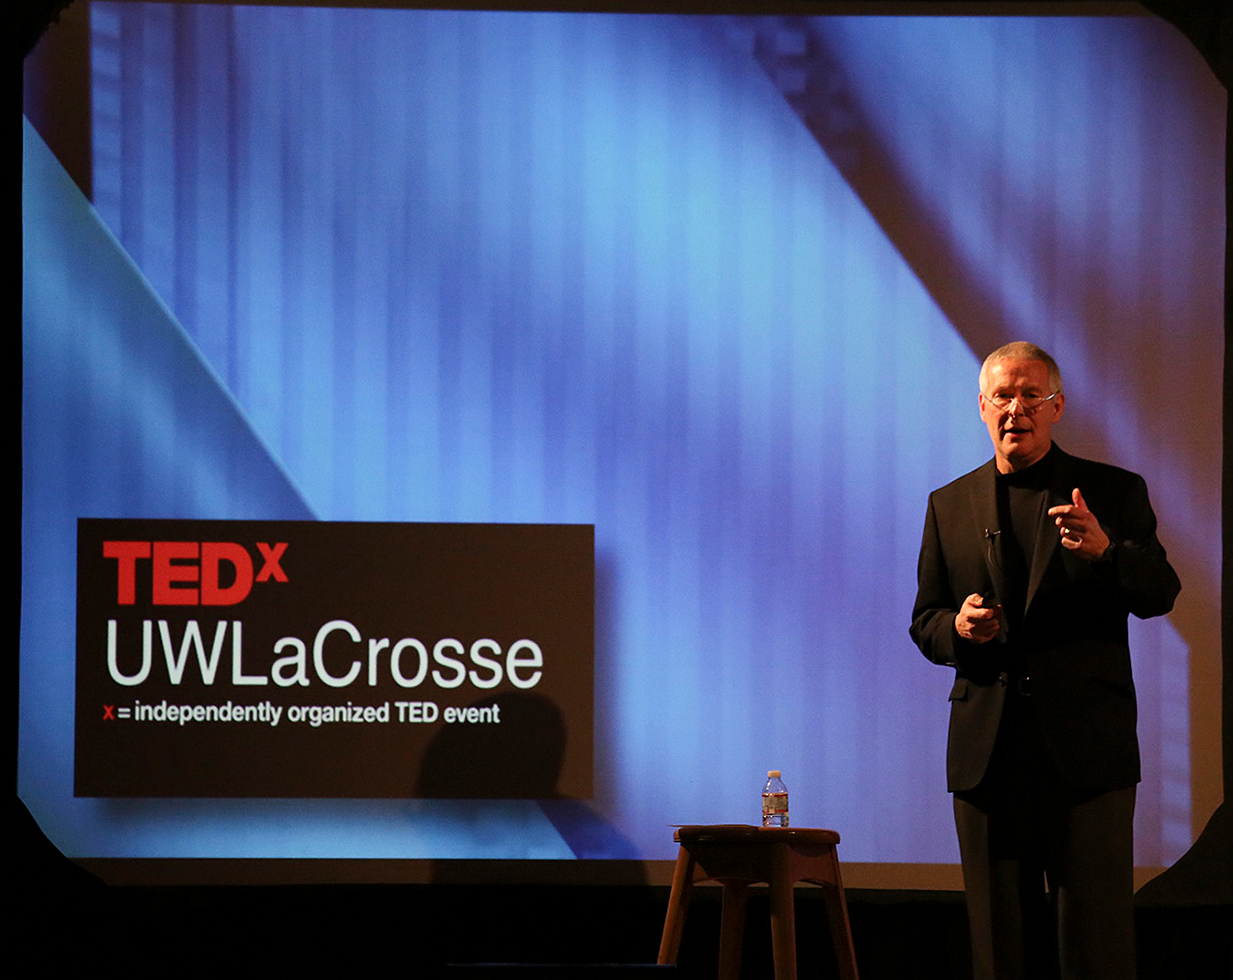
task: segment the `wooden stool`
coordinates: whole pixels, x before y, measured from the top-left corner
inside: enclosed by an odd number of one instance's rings
[[[719,970],[720,980],[739,980],[748,886],[762,881],[770,885],[771,926],[776,980],[797,980],[793,890],[796,881],[808,881],[822,887],[840,977],[844,980],[859,980],[837,855],[838,833],[829,829],[767,828],[744,825],[682,826],[673,836],[680,845],[657,963],[675,963],[694,881],[715,880],[723,885]]]

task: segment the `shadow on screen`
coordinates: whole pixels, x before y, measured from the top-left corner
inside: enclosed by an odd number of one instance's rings
[[[561,712],[551,700],[536,694],[507,692],[480,700],[471,705],[482,712],[499,705],[499,724],[447,724],[426,751],[414,795],[419,799],[459,798],[458,786],[469,786],[468,797],[475,800],[533,801],[577,859],[608,861],[637,859],[636,850],[630,841],[585,801],[560,797],[557,787],[565,752],[566,733]],[[449,880],[466,871],[455,861],[435,861],[431,880]],[[621,883],[636,884],[645,881],[639,861],[628,865],[631,880]]]

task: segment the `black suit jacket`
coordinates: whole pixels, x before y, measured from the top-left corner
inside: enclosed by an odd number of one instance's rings
[[[1076,786],[1095,792],[1134,785],[1140,778],[1135,699],[1127,634],[1128,613],[1144,618],[1168,613],[1181,586],[1156,535],[1156,521],[1142,477],[1123,469],[1070,456],[1055,445],[1048,506],[1072,503],[1072,490],[1077,486],[1114,545],[1101,561],[1088,561],[1062,548],[1054,520],[1043,516],[1030,570],[1022,625],[1009,634],[982,645],[960,639],[953,624],[963,600],[972,593],[1005,595],[993,460],[930,495],[918,566],[918,591],[910,633],[924,655],[934,662],[955,667],[947,756],[948,787],[952,792],[973,789],[985,774],[997,733],[1008,684],[1027,675],[1044,742],[1063,777]]]

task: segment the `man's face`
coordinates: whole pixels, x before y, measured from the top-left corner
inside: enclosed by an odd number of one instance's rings
[[[1039,406],[1033,414],[1026,411],[1016,399],[1006,409],[999,409],[987,396],[1047,396],[1051,393],[1048,382],[1048,367],[1041,361],[1007,358],[992,362],[986,371],[983,389],[979,396],[980,414],[988,429],[994,445],[996,462],[999,472],[1007,473],[1027,467],[1041,459],[1051,447],[1051,426],[1061,417],[1064,406],[1064,395],[1058,394],[1056,398]]]

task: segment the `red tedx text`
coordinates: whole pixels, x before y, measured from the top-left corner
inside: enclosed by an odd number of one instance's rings
[[[288,579],[280,564],[288,543],[255,543],[263,565],[255,575],[253,561],[247,549],[238,543],[213,541],[104,541],[103,557],[117,561],[117,604],[134,605],[137,598],[138,562],[150,561],[151,600],[152,605],[207,606],[235,605],[247,597],[254,583],[270,580],[284,584]],[[221,569],[225,562],[232,571],[224,574]]]

